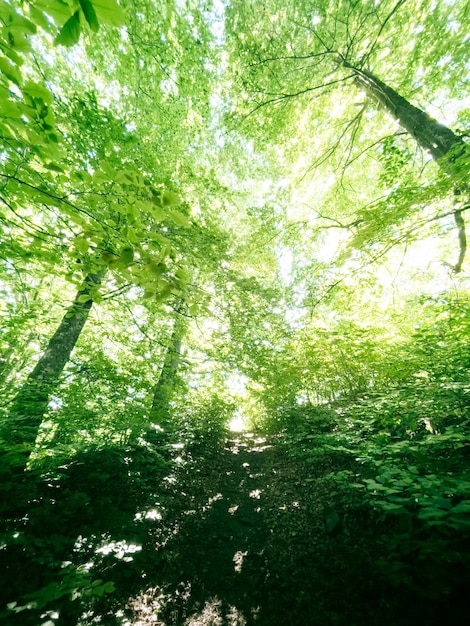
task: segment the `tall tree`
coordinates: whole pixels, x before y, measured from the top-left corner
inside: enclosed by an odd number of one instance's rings
[[[84,326],[93,302],[102,298],[95,286],[107,272],[116,294],[136,285],[140,295],[161,302],[174,298],[188,281],[187,264],[181,244],[185,242],[189,208],[174,190],[197,180],[190,167],[181,169],[181,156],[199,135],[209,112],[208,97],[196,100],[192,97],[211,73],[204,69],[205,58],[181,55],[190,45],[209,56],[210,33],[207,22],[195,8],[172,7],[169,13],[145,2],[130,8],[127,17],[116,0],[103,0],[96,4],[87,1],[64,4],[38,1],[34,6],[1,2],[2,40],[8,58],[0,67],[1,84],[8,98],[2,102],[2,143],[1,200],[8,210],[18,242],[8,253],[7,263],[20,248],[19,239],[26,239],[31,252],[45,266],[77,284],[80,271],[89,272],[85,286],[48,342],[48,347],[14,401],[4,435],[9,444],[22,442],[30,450],[52,391]],[[164,45],[158,60],[148,39],[159,22],[172,45]],[[82,34],[88,56],[75,48],[75,57],[87,71],[77,77],[70,69],[69,48],[77,44]],[[55,265],[51,251],[58,247],[62,263]],[[38,61],[35,50],[47,51],[47,60]],[[36,80],[27,82],[22,75],[24,67]],[[44,31],[54,34],[55,49]],[[120,96],[134,90],[135,100]],[[23,40],[19,57],[14,48]],[[32,122],[25,133],[24,118]],[[107,30],[106,42],[100,29],[101,25]],[[28,40],[29,35],[35,34],[34,47]],[[101,90],[95,88],[95,81],[104,83]],[[150,97],[152,108],[141,102]],[[184,91],[186,97],[177,99],[176,94]],[[45,243],[40,246],[35,242],[41,236]],[[144,19],[145,29],[136,26]],[[176,139],[176,129],[184,129]]]
[[[233,1],[227,10],[228,41],[232,49],[232,82],[243,96],[235,100],[232,128],[255,137],[255,144],[275,161],[280,159],[298,188],[297,196],[317,211],[316,224],[347,229],[352,233],[359,229],[363,248],[372,247],[380,237],[389,239],[405,223],[414,232],[428,222],[454,213],[462,245],[462,197],[453,210],[439,210],[436,201],[445,201],[445,193],[462,184],[468,174],[469,162],[467,145],[460,135],[427,114],[424,106],[416,106],[410,101],[435,102],[435,111],[442,100],[457,105],[462,96],[465,79],[465,10],[458,4],[396,1],[349,3],[345,2],[297,3],[246,3]],[[456,162],[447,165],[448,180],[441,176],[436,185],[434,168],[421,168],[427,157],[408,140],[402,129],[435,158],[440,158],[452,148],[449,158]],[[424,208],[434,203],[434,214],[417,215],[419,201]],[[401,166],[389,159],[392,151],[405,161]],[[385,115],[371,111],[378,100]],[[384,187],[389,198],[379,203]],[[377,76],[387,76],[388,86]],[[417,198],[415,188],[420,188],[421,200]],[[350,88],[360,83],[361,91]],[[461,259],[454,268],[460,269]],[[301,138],[296,129],[301,126]]]
[[[468,189],[463,180],[467,173],[470,154],[470,146],[464,141],[462,137],[454,133],[451,129],[437,121],[424,111],[415,106],[369,71],[355,67],[344,58],[338,57],[337,62],[343,66],[353,71],[356,84],[363,89],[370,99],[375,102],[397,121],[417,142],[422,149],[430,153],[435,161],[448,173],[456,178],[456,186],[455,191],[459,197],[462,192],[468,197]],[[461,271],[467,247],[465,225],[462,214],[464,209],[458,207],[453,214],[458,231],[460,251],[457,262],[453,268],[456,273]]]
[[[58,381],[85,324],[93,302],[93,293],[100,284],[106,271],[102,269],[99,273],[88,275],[85,279],[83,287],[79,290],[73,303],[65,314],[59,326],[49,341],[46,349],[13,401],[10,408],[7,420],[2,426],[2,439],[10,450],[17,448],[21,462],[15,464],[23,469],[35,444],[36,438],[52,392],[57,386]]]
[[[185,313],[185,306],[183,301],[179,299],[174,308],[175,314],[175,318],[171,335],[169,340],[160,374],[156,383],[153,389],[152,399],[152,403],[149,414],[149,421],[158,425],[165,429],[171,428],[170,405],[171,397],[182,356],[182,343],[185,335],[188,329],[189,319]]]
[[[376,76],[366,69],[355,67],[343,57],[337,57],[337,63],[348,69],[352,70],[355,83],[362,88],[370,99],[381,107],[397,121],[417,142],[422,149],[429,152],[435,161],[439,161],[447,156],[453,162],[465,154],[467,145],[461,136],[456,135],[452,130],[434,119],[424,111],[413,105],[391,87],[383,82]]]

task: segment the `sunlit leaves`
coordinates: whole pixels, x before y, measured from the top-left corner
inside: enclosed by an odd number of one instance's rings
[[[53,100],[53,96],[49,89],[43,84],[38,83],[33,81],[26,81],[22,87],[23,93],[28,95],[32,99],[42,100],[42,104],[52,104]]]
[[[54,41],[55,45],[62,45],[68,47],[75,45],[78,41],[80,37],[80,33],[81,29],[80,24],[80,12],[76,11],[67,21],[62,28],[58,35]]]
[[[84,15],[92,31],[96,32],[99,28],[99,23],[96,14],[95,10],[91,1],[89,0],[80,0],[80,5]]]
[[[104,24],[116,27],[123,26],[125,23],[125,14],[122,8],[116,0],[91,0],[99,21]]]
[[[0,72],[9,80],[19,86],[21,82],[21,74],[16,64],[9,59],[5,57],[0,57]]]
[[[78,251],[82,253],[86,253],[88,251],[89,247],[89,242],[85,237],[81,236],[77,236],[74,240],[74,243],[73,241],[74,246]]]

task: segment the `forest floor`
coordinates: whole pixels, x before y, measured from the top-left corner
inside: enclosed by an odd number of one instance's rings
[[[393,577],[382,576],[380,572],[394,566],[377,540],[381,531],[363,511],[349,512],[343,510],[339,496],[323,476],[339,469],[333,458],[324,458],[315,464],[306,464],[293,457],[275,440],[252,434],[244,434],[227,441],[224,450],[186,467],[179,476],[179,489],[173,503],[173,521],[160,545],[155,565],[158,570],[156,584],[131,602],[133,626],[159,625],[164,626],[249,626],[253,624],[265,626],[344,626],[427,624],[442,624],[442,606],[437,607],[413,592],[413,581]],[[461,623],[457,613],[447,623]]]
[[[465,593],[467,582],[444,555],[432,535],[414,534],[413,527],[400,528],[400,520],[381,519],[371,509],[351,500],[351,488],[346,496],[328,474],[354,468],[355,460],[334,453],[303,460],[278,438],[247,433],[231,436],[223,445],[203,440],[181,453],[183,458],[169,462],[157,453],[137,448],[124,453],[116,449],[89,451],[54,473],[31,475],[11,487],[5,536],[14,537],[4,544],[0,577],[0,605],[38,601],[36,608],[0,610],[0,622],[13,626],[308,626],[456,626],[466,624]]]

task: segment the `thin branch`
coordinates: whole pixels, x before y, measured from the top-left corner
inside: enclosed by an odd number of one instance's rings
[[[102,300],[108,300],[116,297],[120,295],[133,286],[132,283],[127,283],[107,293],[108,294],[103,295]]]
[[[335,141],[333,145],[329,147],[326,151],[309,166],[303,175],[300,180],[303,181],[309,172],[318,167],[330,158],[336,151],[341,144],[343,139],[352,125],[355,129],[353,132],[353,138],[357,131],[357,126],[363,114],[363,109],[351,120],[347,121],[345,129],[341,131],[341,133]],[[351,139],[348,143],[350,147],[349,154],[352,149]]]
[[[352,126],[352,131],[349,140],[347,148],[343,167],[340,180],[341,186],[343,186],[343,181],[345,174],[346,168],[350,158],[352,151],[354,148],[355,140],[359,132],[363,115],[367,105],[363,105],[359,112],[347,126],[347,129]]]
[[[294,60],[307,60],[315,58],[322,57],[329,54],[338,54],[334,51],[327,50],[320,53],[314,53],[306,55],[296,55],[273,57],[269,57],[257,62],[253,62],[248,64],[249,67],[253,67],[261,65],[267,63],[279,61]]]
[[[4,197],[0,195],[0,201],[4,203],[9,209],[20,221],[25,223],[26,226],[18,224],[13,220],[9,219],[7,221],[12,224],[17,228],[24,231],[42,241],[47,241],[46,237],[56,238],[60,240],[61,236],[45,231],[33,223],[27,218],[18,214],[12,206]],[[39,236],[43,234],[43,237]]]
[[[394,247],[402,242],[406,243],[411,234],[412,234],[427,224],[444,218],[459,213],[463,224],[463,219],[461,215],[462,211],[470,210],[470,204],[457,211],[453,210],[442,214],[437,215],[429,219],[421,221],[408,230],[403,234],[389,242],[388,244],[374,255],[371,255],[366,263],[357,268],[352,270],[327,287],[326,291],[312,304],[312,316],[313,314],[313,309],[322,302],[326,300],[333,290],[351,276],[360,272],[369,265],[376,262],[390,251]],[[466,237],[465,240],[465,247],[462,247],[463,241],[461,238],[460,243],[461,247],[460,249],[459,262],[454,266],[447,263],[444,264],[452,268],[455,273],[460,271],[459,265],[463,260],[466,249]],[[459,240],[462,233],[459,229]],[[465,236],[464,230],[462,235]]]
[[[354,33],[350,38],[347,48],[346,54],[349,58],[350,51],[359,46],[360,42],[364,40],[367,36],[366,32],[364,32],[361,38],[360,34],[364,26],[368,21],[371,16],[374,16],[375,11],[369,11],[363,15],[362,19],[358,25]],[[348,17],[348,25],[349,23],[349,15]],[[351,6],[351,12],[352,10],[352,4]]]
[[[78,207],[66,199],[67,195],[62,197],[55,195],[48,191],[42,189],[32,184],[22,180],[15,176],[3,174],[0,174],[1,177],[10,180],[14,180],[20,184],[25,186],[38,192],[52,199],[72,208],[76,211],[85,214],[89,217],[96,222],[100,223],[98,219],[91,214],[85,210]]]
[[[351,78],[355,78],[353,73],[352,75],[339,79],[322,84],[311,87],[306,88],[293,93],[281,93],[259,92],[264,95],[273,96],[273,98],[262,103],[256,107],[255,111],[262,106],[275,102],[280,102],[286,99],[293,98],[303,95],[310,92],[319,90],[330,86],[336,84],[343,82]]]
[[[147,332],[144,326],[139,323],[133,313],[128,303],[123,300],[122,304],[128,311],[135,325],[144,337],[148,340],[151,349],[153,349],[154,344],[158,344],[161,347],[166,349],[168,347],[164,343],[158,340],[151,337]]]
[[[350,165],[356,160],[362,156],[371,149],[377,145],[381,144],[384,140],[393,137],[403,136],[404,135],[409,136],[408,132],[404,131],[402,132],[398,132],[391,134],[393,135],[388,135],[379,139],[368,146],[355,156],[347,161],[344,167],[346,169]]]
[[[328,47],[315,29],[309,26],[304,23],[298,22],[296,20],[290,19],[289,21],[296,26],[304,29],[313,34],[317,38],[320,43],[325,49],[325,53],[334,53],[332,46]],[[334,32],[333,43],[335,40],[335,34]],[[336,21],[335,24],[336,27]]]
[[[306,206],[317,214],[318,218],[328,220],[335,223],[328,225],[319,227],[323,229],[337,228],[344,229],[348,229],[352,228],[356,226],[364,220],[362,219],[358,219],[351,222],[347,224],[343,224],[343,223],[336,219],[322,214],[317,210],[304,202],[305,206]],[[302,223],[306,222],[299,222]]]
[[[313,87],[307,88],[298,92],[290,94],[272,94],[266,93],[263,95],[273,95],[277,96],[256,105],[253,109],[243,116],[242,121],[243,122],[256,113],[261,108],[270,104],[278,104],[291,98],[294,98],[309,92],[312,92],[344,81],[354,77],[354,75],[350,75],[350,76],[327,83]],[[232,128],[227,131],[227,133],[234,129]]]
[[[378,31],[374,41],[369,48],[367,52],[361,61],[361,65],[364,65],[368,60],[372,54],[383,31],[388,22],[407,0],[398,0],[396,4],[389,13],[384,20],[381,25]]]

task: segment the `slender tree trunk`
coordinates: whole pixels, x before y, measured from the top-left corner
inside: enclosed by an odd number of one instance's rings
[[[181,360],[182,340],[188,328],[188,319],[181,314],[182,308],[182,303],[178,303],[176,310],[177,315],[159,379],[154,386],[152,404],[149,415],[150,421],[158,424],[163,427],[168,426],[169,414],[169,404],[175,380],[175,376],[178,370]]]
[[[47,410],[50,397],[57,385],[61,374],[79,337],[88,317],[93,301],[83,296],[89,296],[93,287],[100,284],[105,274],[105,269],[95,274],[91,274],[86,277],[83,288],[79,290],[73,303],[67,311],[57,329],[49,341],[48,346],[24,384],[12,402],[8,417],[2,429],[2,437],[7,447],[21,446],[20,456],[22,469],[24,469],[35,443],[43,417]]]
[[[367,96],[376,102],[389,114],[400,123],[403,128],[412,135],[417,142],[424,150],[429,151],[433,158],[437,161],[443,158],[452,150],[451,157],[455,161],[464,151],[466,145],[462,138],[455,134],[452,130],[435,120],[424,111],[414,106],[393,89],[384,83],[372,73],[366,70],[356,68],[344,60],[339,60],[342,65],[353,71],[356,77],[356,84],[366,91]],[[457,149],[460,145],[461,150]]]

